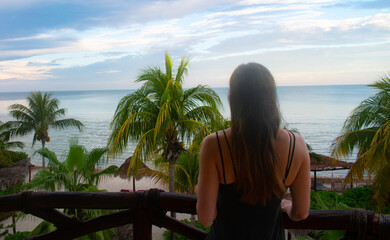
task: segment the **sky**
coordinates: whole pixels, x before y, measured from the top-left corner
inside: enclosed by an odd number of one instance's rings
[[[137,1],[133,0],[0,0],[0,92],[24,91],[92,90],[135,89],[141,85],[134,82],[143,69],[152,66],[164,67],[164,53],[169,52],[175,68],[183,56],[191,59],[184,87],[193,87],[201,84],[213,87],[226,87],[233,70],[241,63],[258,62],[270,69],[278,86],[305,85],[369,84],[390,73],[390,0],[359,1],[339,0],[182,0]]]

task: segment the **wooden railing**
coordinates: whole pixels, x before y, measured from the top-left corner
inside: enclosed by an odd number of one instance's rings
[[[194,227],[167,216],[165,211],[172,211],[180,213],[196,214],[196,196],[162,192],[156,188],[150,190],[125,193],[105,192],[92,193],[82,192],[26,192],[16,195],[0,196],[0,211],[22,211],[36,216],[52,223],[57,227],[55,231],[37,236],[30,237],[27,239],[71,239],[102,230],[133,223],[133,236],[135,240],[144,239],[152,239],[152,225],[166,228],[192,239],[205,239],[207,233]],[[284,214],[283,222],[285,229],[348,230],[344,239],[390,239],[390,215],[375,215],[373,211],[359,210],[354,210],[346,210],[310,211],[309,217],[303,221],[293,222]],[[82,221],[67,215],[56,209],[112,209],[118,211],[88,220]]]

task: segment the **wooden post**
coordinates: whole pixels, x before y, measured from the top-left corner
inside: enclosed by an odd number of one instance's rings
[[[134,218],[133,226],[134,240],[152,240],[152,223],[150,218],[146,209],[138,209],[135,215],[135,220]]]

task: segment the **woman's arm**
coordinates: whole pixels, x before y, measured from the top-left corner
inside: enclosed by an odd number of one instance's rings
[[[297,172],[295,178],[292,183],[290,189],[292,201],[286,200],[282,200],[282,211],[287,213],[290,219],[294,221],[299,221],[304,219],[308,217],[310,206],[310,189],[311,185],[310,168],[310,157],[307,149],[306,144],[303,139],[300,135],[296,134],[296,155],[294,156],[294,160],[301,164],[297,168]]]
[[[203,141],[200,152],[199,159],[199,166],[198,187],[197,196],[198,194],[197,206],[198,221],[204,226],[209,226],[215,218],[217,213],[216,206],[219,184],[219,178],[218,171],[215,160],[216,153],[217,147],[215,134],[207,136]]]

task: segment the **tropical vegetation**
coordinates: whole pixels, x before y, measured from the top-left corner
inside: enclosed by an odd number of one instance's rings
[[[25,106],[21,104],[14,104],[9,107],[10,113],[16,120],[8,122],[13,130],[11,135],[22,136],[32,132],[34,132],[32,144],[34,145],[36,141],[40,141],[42,144],[42,148],[45,148],[46,143],[50,141],[49,132],[49,128],[52,128],[61,130],[70,127],[77,128],[80,132],[84,126],[80,121],[70,118],[65,119],[66,110],[59,107],[60,102],[57,98],[53,98],[51,93],[32,92],[27,98],[28,106]],[[42,166],[46,168],[45,157],[42,157]]]
[[[13,149],[18,148],[23,148],[24,146],[23,142],[17,141],[11,141],[12,129],[10,125],[11,124],[1,122],[0,120],[0,167],[4,167],[9,166],[14,164],[14,162],[23,159],[27,157],[27,155],[23,153],[13,151]]]
[[[354,149],[358,149],[356,161],[346,177],[346,183],[352,182],[356,179],[362,179],[366,172],[374,177],[373,187],[374,191],[373,198],[379,206],[386,206],[389,201],[390,193],[390,107],[390,78],[387,75],[375,83],[368,86],[375,88],[378,92],[374,95],[361,102],[352,112],[345,122],[343,126],[341,134],[334,141],[332,155],[338,158],[348,156],[352,154]]]
[[[122,153],[127,146],[129,141],[133,139],[138,140],[137,146],[134,148],[133,159],[129,167],[133,173],[137,172],[142,162],[154,158],[159,155],[168,162],[169,176],[169,191],[174,192],[174,167],[180,154],[184,151],[186,151],[185,146],[190,143],[194,136],[200,133],[205,136],[209,131],[205,123],[214,121],[216,119],[221,119],[221,115],[218,109],[222,105],[218,95],[212,89],[207,86],[199,85],[193,88],[183,90],[183,84],[184,78],[188,73],[187,67],[190,59],[183,57],[176,71],[173,70],[171,57],[165,53],[165,73],[158,67],[149,67],[143,70],[136,81],[144,84],[139,89],[121,99],[116,109],[111,125],[111,134],[109,138],[108,144],[111,154],[116,155]]]
[[[45,148],[38,150],[37,153],[48,159],[48,170],[44,169],[40,170],[34,177],[30,183],[26,184],[26,188],[54,191],[63,189],[63,190],[72,192],[75,191],[83,191],[94,190],[99,183],[100,180],[104,177],[114,175],[117,171],[117,166],[110,166],[102,170],[98,170],[97,168],[102,161],[104,161],[104,156],[108,150],[107,148],[95,148],[88,152],[82,145],[80,145],[76,142],[71,142],[66,158],[63,162],[59,161],[55,153]]]
[[[105,160],[105,155],[109,149],[105,148],[95,148],[89,151],[83,146],[78,144],[77,141],[72,141],[70,145],[69,150],[64,161],[59,161],[55,153],[44,147],[36,152],[48,159],[48,170],[44,169],[40,170],[34,177],[31,182],[25,185],[25,188],[30,189],[48,190],[50,191],[63,190],[73,192],[73,191],[96,192],[106,190],[99,190],[97,187],[101,179],[106,176],[114,175],[118,170],[117,166],[110,166],[102,170],[97,169],[100,163]],[[67,209],[64,212],[81,220],[86,220],[107,213],[105,210]],[[37,228],[33,230],[30,236],[41,234],[55,230],[55,226],[51,223],[44,221]],[[112,230],[100,231],[77,239],[111,239]]]

